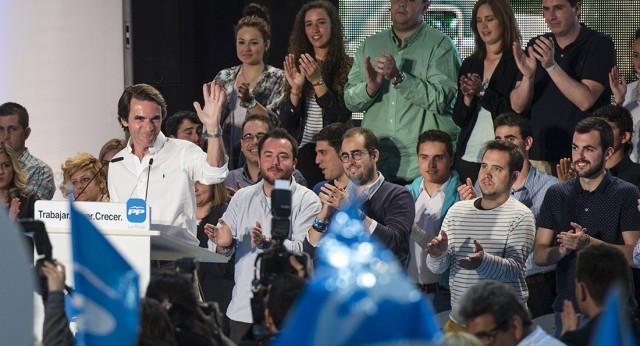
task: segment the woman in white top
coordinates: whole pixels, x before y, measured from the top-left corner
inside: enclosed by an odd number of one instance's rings
[[[634,132],[631,139],[632,149],[630,156],[631,160],[636,163],[640,162],[639,134],[640,126],[640,84],[638,80],[627,85],[625,78],[619,75],[618,67],[615,65],[609,75],[610,87],[613,93],[616,105],[622,106],[629,110],[632,116],[633,122],[633,128]],[[633,45],[633,70],[637,79],[640,79],[640,28],[635,33]]]

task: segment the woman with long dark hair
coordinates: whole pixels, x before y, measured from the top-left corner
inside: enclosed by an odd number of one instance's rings
[[[337,122],[347,123],[351,120],[351,112],[345,107],[343,92],[352,63],[352,59],[348,57],[344,50],[344,42],[341,24],[337,9],[329,1],[319,0],[306,3],[300,10],[296,16],[290,39],[289,53],[285,58],[284,67],[287,84],[285,88],[285,98],[280,116],[281,125],[299,142],[298,168],[306,179],[309,187],[324,179],[315,162],[315,146],[314,137],[324,126]]]
[[[477,179],[485,142],[494,138],[493,119],[503,113],[512,111],[509,96],[515,86],[518,70],[512,51],[512,43],[522,41],[511,5],[505,0],[479,0],[474,7],[471,20],[471,26],[475,39],[475,51],[463,61],[459,74],[459,89],[453,113],[453,120],[461,129],[456,151],[457,160],[456,167],[462,184],[468,177],[474,183]]]
[[[283,97],[283,88],[284,80],[283,71],[272,66],[265,64],[264,59],[270,45],[270,17],[266,8],[261,5],[251,3],[245,7],[243,16],[235,27],[237,57],[243,64],[222,70],[214,77],[214,82],[221,84],[226,91],[228,103],[221,120],[226,151],[230,158],[229,167],[231,169],[239,167],[240,142],[242,134],[241,126],[247,115],[258,114],[270,119],[274,125],[279,125],[278,114]]]

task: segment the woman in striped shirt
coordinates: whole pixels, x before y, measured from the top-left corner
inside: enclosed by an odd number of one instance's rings
[[[289,53],[285,58],[284,64],[285,76],[288,83],[285,87],[285,98],[280,115],[281,124],[299,143],[298,169],[302,172],[310,187],[323,179],[321,171],[315,163],[315,146],[314,137],[324,126],[337,122],[350,122],[351,114],[344,104],[343,91],[352,62],[344,50],[342,28],[337,9],[328,1],[310,1],[302,7],[296,17],[290,39]]]

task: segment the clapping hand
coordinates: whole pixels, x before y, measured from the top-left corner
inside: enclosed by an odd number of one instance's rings
[[[560,245],[560,253],[565,255],[571,251],[580,249],[584,247],[588,244],[588,237],[586,233],[586,229],[577,224],[578,223],[570,222],[571,225],[574,229],[564,232],[560,232],[557,236],[557,241]]]
[[[513,42],[513,53],[517,67],[523,75],[523,77],[529,79],[533,77],[535,73],[537,66],[536,58],[534,56],[533,46],[528,48],[528,57],[522,50],[517,42]]]
[[[300,93],[305,80],[305,75],[296,67],[295,58],[294,54],[289,54],[285,56],[284,67],[284,74],[287,81],[292,91],[296,93]]]
[[[627,92],[627,83],[625,77],[619,74],[619,70],[617,66],[613,66],[613,67],[609,74],[609,84],[614,96],[615,102],[619,103],[623,101]]]
[[[439,236],[434,238],[427,244],[427,248],[426,250],[429,255],[433,257],[439,257],[443,255],[448,249],[448,237],[445,231],[441,230]]]
[[[221,217],[218,221],[219,225],[217,227],[211,224],[206,224],[204,228],[205,233],[212,242],[218,246],[225,247],[229,247],[233,242],[231,231],[228,226]]]
[[[470,270],[474,270],[478,268],[482,262],[484,255],[483,248],[477,240],[474,240],[475,250],[474,254],[466,258],[458,259],[458,265],[464,269]]]
[[[457,190],[460,197],[460,200],[469,200],[477,198],[477,194],[470,178],[466,178],[466,184],[463,184],[458,187]]]
[[[379,73],[373,65],[369,56],[365,57],[365,71],[366,91],[369,96],[372,97],[376,94],[382,84],[384,77],[381,73]]]

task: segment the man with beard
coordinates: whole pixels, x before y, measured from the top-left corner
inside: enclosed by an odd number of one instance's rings
[[[358,212],[364,224],[365,231],[375,237],[395,254],[402,266],[406,266],[409,256],[408,246],[414,215],[414,205],[412,197],[408,190],[401,186],[385,181],[385,177],[377,170],[377,163],[380,154],[377,139],[373,132],[367,128],[357,127],[346,131],[343,138],[340,156],[345,171],[351,182],[347,186],[345,190],[347,199],[352,202],[360,204]],[[316,220],[313,228],[319,232],[324,232],[334,210],[341,205],[335,205],[325,220]],[[310,238],[312,245],[317,246],[317,242]]]
[[[225,180],[230,196],[233,196],[238,189],[253,185],[262,179],[259,165],[258,144],[260,140],[265,134],[273,129],[271,122],[265,117],[261,115],[249,115],[242,124],[241,150],[246,160],[245,165],[230,171]],[[294,169],[292,175],[298,184],[306,187],[307,183],[305,179],[297,169]]]
[[[532,165],[529,160],[529,151],[534,141],[530,120],[514,113],[505,113],[494,119],[495,139],[508,141],[518,146],[524,157],[523,166],[510,192],[513,197],[530,208],[535,218],[537,218],[547,189],[554,184],[558,183],[558,179],[539,170]],[[552,313],[551,305],[555,299],[555,265],[544,267],[536,266],[532,258],[534,254],[530,254],[526,263],[526,281],[530,294],[526,303],[533,318]],[[480,190],[478,180],[475,187],[471,186],[471,180],[467,177],[467,184],[459,186],[460,199],[465,200],[476,198],[476,192]]]
[[[454,146],[460,129],[453,122],[452,111],[457,89],[457,82],[460,58],[455,46],[448,36],[424,22],[424,16],[431,2],[427,0],[390,0],[391,27],[367,38],[357,50],[344,92],[345,105],[353,112],[365,112],[361,126],[371,129],[380,141],[380,157],[377,166],[389,181],[408,183],[420,175],[415,148],[419,135],[426,130],[437,129],[446,132],[453,138]]]
[[[250,328],[253,321],[250,303],[254,266],[257,255],[272,245],[271,234],[271,196],[276,179],[291,181],[291,207],[290,228],[288,236],[283,245],[290,251],[301,252],[304,239],[316,216],[320,211],[320,201],[312,191],[296,183],[291,177],[296,162],[298,146],[294,138],[282,129],[276,129],[263,135],[258,144],[260,174],[263,178],[256,184],[239,190],[231,200],[227,209],[216,226],[209,224],[205,225],[205,231],[210,239],[209,244],[210,250],[230,256],[235,252],[235,284],[227,312],[230,322],[230,338],[237,344]]]
[[[479,174],[480,188],[483,196],[473,200],[462,201],[453,205],[445,216],[439,236],[433,239],[427,246],[427,266],[433,273],[442,273],[450,268],[449,281],[452,312],[450,317],[453,322],[460,325],[464,322],[457,314],[457,303],[464,292],[472,286],[482,280],[491,279],[501,281],[511,286],[522,304],[526,303],[528,296],[528,290],[525,280],[525,264],[527,257],[532,250],[535,234],[534,218],[530,209],[510,195],[512,185],[517,179],[523,164],[523,155],[517,146],[507,141],[493,140],[486,143]],[[448,327],[456,328],[450,322]]]
[[[640,236],[640,213],[637,208],[637,203],[640,193],[636,186],[615,177],[604,167],[613,154],[613,132],[611,126],[603,118],[591,117],[578,122],[575,129],[572,146],[572,159],[577,177],[564,183],[551,186],[548,190],[540,210],[534,255],[534,263],[544,266],[556,263],[557,296],[553,305],[555,315],[557,335],[562,329],[561,315],[564,299],[569,300],[578,312],[575,293],[576,253],[581,249],[592,244],[607,243],[620,249],[631,265],[633,247]]]

